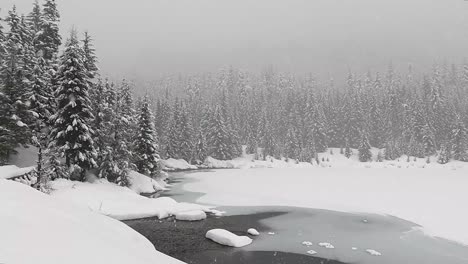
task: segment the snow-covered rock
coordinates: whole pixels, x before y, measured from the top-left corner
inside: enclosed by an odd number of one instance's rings
[[[248,234],[249,234],[253,236],[257,236],[261,234],[257,231],[257,230],[253,228],[250,228],[247,230]]]
[[[303,240],[302,245],[308,246],[312,246],[314,244],[312,242],[308,241],[304,241]]]
[[[161,160],[161,164],[163,169],[168,171],[183,170],[192,170],[197,169],[197,167],[188,163],[188,162],[183,159],[176,159],[170,158],[166,160]]]
[[[164,181],[158,181],[147,176],[139,173],[135,171],[130,171],[128,176],[129,184],[129,188],[138,194],[143,193],[152,193],[164,190],[166,190]]]
[[[181,264],[182,262],[165,255],[155,250],[154,246],[144,237],[126,225],[114,219],[92,212],[86,208],[78,207],[51,197],[23,184],[0,179],[0,263],[38,263],[59,264],[66,263],[70,264],[99,263],[128,264],[132,263],[147,264],[161,263],[176,264]]]
[[[373,249],[366,249],[366,252],[371,255],[374,256],[380,256],[383,255],[379,252]]]
[[[206,238],[212,240],[217,243],[228,246],[235,247],[243,247],[248,245],[252,243],[252,239],[246,236],[239,236],[228,231],[223,229],[211,229],[213,230],[209,230],[206,234]]]
[[[4,166],[0,166],[0,179],[7,179],[23,175],[32,171],[33,169],[34,171],[34,166],[22,168],[20,168],[15,165],[8,165]]]
[[[175,214],[175,218],[178,220],[185,221],[197,221],[202,220],[207,218],[207,216],[205,212],[201,210],[194,210],[192,211],[186,211],[178,212]]]
[[[307,254],[313,255],[317,254],[317,252],[313,250],[310,250],[306,252],[309,253]]]
[[[275,232],[268,232],[268,235],[275,235]]]
[[[320,247],[324,247],[328,249],[334,249],[334,247],[331,243],[325,242],[321,242],[318,244]]]

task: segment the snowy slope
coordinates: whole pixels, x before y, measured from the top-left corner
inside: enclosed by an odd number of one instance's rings
[[[161,263],[168,264],[181,262],[156,251],[151,243],[145,238],[121,222],[57,200],[20,183],[0,179],[0,263],[22,264],[33,263],[63,264],[103,263],[124,264],[137,263],[142,264],[146,263],[150,264]]]
[[[187,177],[197,179],[186,184],[182,187],[189,191],[206,193],[197,202],[219,205],[234,206],[292,206],[325,209],[352,212],[363,212],[388,214],[411,221],[424,227],[425,231],[432,235],[439,236],[458,241],[468,245],[468,213],[463,207],[464,201],[468,201],[468,169],[434,168],[401,169],[357,168],[348,167],[340,168],[315,168],[254,169],[250,170],[219,170],[215,172],[199,172],[188,175]]]

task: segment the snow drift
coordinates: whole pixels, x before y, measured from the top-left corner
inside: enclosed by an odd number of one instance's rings
[[[0,263],[40,263],[59,264],[66,263],[70,264],[99,263],[127,264],[134,263],[145,264],[166,263],[170,264],[183,263],[155,250],[153,246],[148,240],[126,225],[118,221],[72,205],[68,203],[64,203],[22,184],[5,180],[0,180]]]

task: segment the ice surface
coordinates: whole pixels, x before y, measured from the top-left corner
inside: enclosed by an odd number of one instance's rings
[[[463,232],[468,222],[468,211],[460,209],[460,201],[467,201],[468,170],[460,168],[453,170],[450,166],[419,169],[332,167],[328,168],[287,168],[236,170],[218,170],[214,172],[195,172],[186,177],[195,180],[184,184],[183,188],[188,191],[205,193],[196,202],[224,206],[289,206],[322,209],[347,212],[374,213],[385,215],[391,215],[420,225],[426,234],[454,240],[468,246],[468,232]]]

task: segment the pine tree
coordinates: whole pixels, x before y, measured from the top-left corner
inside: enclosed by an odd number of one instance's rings
[[[461,120],[458,120],[453,129],[452,128],[451,139],[451,147],[453,151],[453,158],[456,160],[464,161],[468,161],[467,148],[468,139],[467,134],[467,130],[464,124]]]
[[[60,17],[55,0],[45,0],[43,7],[42,16],[43,16],[42,20],[43,22],[41,26],[42,30],[38,33],[37,38],[37,46],[39,50],[42,50],[44,59],[48,61],[52,60],[57,53],[61,44],[61,37],[59,33],[59,23]]]
[[[286,136],[286,151],[285,153],[287,158],[293,159],[295,160],[299,159],[300,148],[299,141],[297,137],[297,132],[295,128],[294,127],[290,127]]]
[[[221,160],[228,160],[233,158],[232,147],[228,145],[231,141],[229,132],[227,129],[223,115],[222,109],[220,106],[216,106],[210,120],[210,123],[207,136],[207,140],[209,148],[208,155],[214,158]]]
[[[48,178],[43,169],[45,163],[44,154],[48,144],[49,118],[53,111],[53,103],[52,90],[50,86],[50,76],[45,72],[46,64],[45,60],[41,57],[37,57],[33,73],[31,79],[31,90],[28,95],[29,107],[29,112],[34,116],[34,121],[29,128],[32,132],[32,138],[31,142],[38,150],[38,156],[36,170],[38,178],[38,188],[42,189]]]
[[[149,104],[149,99],[146,95],[143,100],[142,105],[139,116],[138,125],[138,135],[136,139],[136,146],[135,150],[136,160],[136,165],[139,172],[153,178],[157,178],[160,177],[161,166],[160,165],[160,158],[159,158],[157,141],[155,137],[155,132],[153,124],[153,119]]]
[[[178,140],[180,140],[178,149],[180,150],[180,157],[190,163],[191,163],[193,156],[193,138],[194,132],[187,107],[185,104],[182,104],[180,114],[180,123],[178,127],[180,135]]]
[[[349,140],[347,138],[346,140],[344,153],[345,157],[349,159],[352,155],[353,154],[349,144]]]
[[[98,73],[99,70],[97,66],[97,57],[95,53],[94,45],[93,44],[93,40],[87,31],[84,34],[84,39],[82,40],[83,44],[83,49],[85,56],[85,67],[89,73],[90,75],[89,77],[91,80],[95,78]]]
[[[371,146],[370,145],[367,137],[365,133],[363,133],[361,141],[361,143],[358,150],[359,160],[362,162],[367,162],[372,160]]]
[[[84,53],[77,39],[76,32],[72,32],[70,37],[67,41],[65,49],[60,58],[60,64],[57,76],[58,85],[55,93],[58,103],[57,112],[51,117],[53,121],[53,128],[51,132],[52,138],[51,147],[55,147],[64,154],[66,165],[71,172],[72,178],[80,180],[85,180],[85,174],[88,170],[97,166],[95,159],[97,154],[94,147],[94,143],[92,136],[91,121],[94,117],[91,111],[91,103],[89,97],[89,75],[84,65]]]
[[[25,23],[24,18],[19,17],[16,12],[16,8],[13,7],[6,20],[10,28],[5,40],[5,54],[2,61],[0,61],[1,98],[2,104],[0,115],[0,152],[2,156],[0,159],[6,160],[10,154],[14,153],[17,146],[28,144],[31,138],[31,134],[28,127],[33,122],[32,117],[28,111],[28,100],[27,96],[30,91],[30,80],[32,72],[31,64],[32,66],[33,57],[31,35]]]

